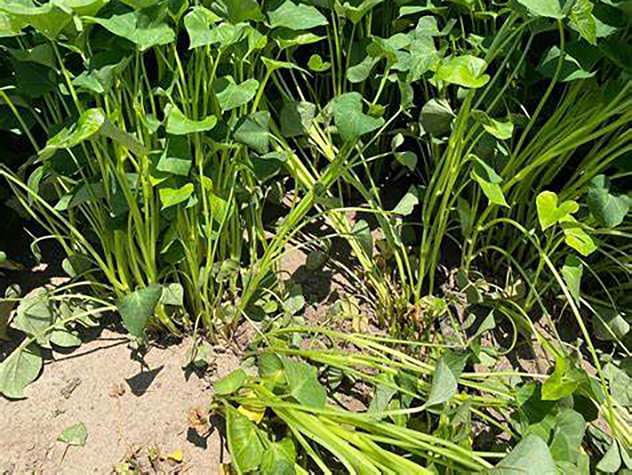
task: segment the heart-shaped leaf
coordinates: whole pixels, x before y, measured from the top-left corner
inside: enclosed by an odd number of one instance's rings
[[[144,330],[158,303],[162,294],[162,286],[155,284],[136,291],[123,297],[119,302],[117,306],[125,327],[132,336],[139,337],[143,336]]]
[[[501,184],[503,179],[495,172],[495,170],[478,157],[474,157],[474,167],[471,174],[472,178],[479,184],[483,192],[490,202],[500,206],[509,207],[504,195]]]
[[[588,189],[587,198],[588,206],[592,214],[601,226],[608,227],[615,227],[621,224],[629,212],[632,201],[628,196],[622,195],[616,196],[610,192],[610,183],[608,179],[605,175],[598,175],[592,180]]]
[[[489,471],[490,475],[514,475],[518,473],[522,475],[553,475],[558,473],[555,462],[547,445],[541,438],[533,434],[529,434],[504,458],[492,469]]]
[[[362,136],[379,128],[384,124],[384,119],[380,118],[372,117],[363,113],[362,100],[362,96],[356,92],[341,95],[334,99],[334,121],[339,133],[344,141],[354,141]]]
[[[567,200],[558,207],[558,196],[554,192],[548,191],[544,191],[537,196],[536,203],[537,213],[542,230],[545,230],[559,222],[579,210],[579,206],[575,201]]]
[[[316,368],[304,363],[294,361],[286,357],[282,357],[281,360],[283,365],[291,395],[300,403],[310,407],[321,409],[325,407],[327,396],[326,391],[317,378]]]
[[[237,85],[231,76],[226,76],[216,81],[215,90],[220,107],[224,111],[228,111],[234,109],[250,102],[255,96],[259,87],[259,82],[255,79],[249,79]]]
[[[74,446],[85,446],[86,441],[88,436],[87,429],[84,423],[80,422],[63,430],[57,440],[63,443]]]
[[[168,134],[177,135],[185,135],[212,130],[217,123],[217,118],[212,115],[200,120],[192,120],[188,118],[175,106],[169,103],[165,109],[166,124],[165,129]]]
[[[23,398],[26,386],[35,380],[39,374],[43,364],[39,349],[36,345],[32,344],[25,348],[19,347],[10,354],[5,360],[0,363],[0,393],[9,398],[16,399]]]
[[[228,446],[231,454],[231,460],[238,470],[238,473],[247,473],[256,470],[261,464],[264,453],[264,447],[257,433],[257,427],[249,418],[241,414],[231,406],[226,405],[226,429]]]
[[[220,380],[213,384],[214,393],[217,395],[225,395],[232,394],[238,390],[242,387],[247,378],[247,375],[243,369],[238,368]]]
[[[436,79],[444,81],[450,84],[454,84],[468,88],[479,88],[485,85],[489,81],[490,76],[484,73],[487,68],[487,63],[484,59],[468,55],[454,57],[448,58],[441,62],[435,74]]]
[[[324,26],[328,24],[327,18],[315,7],[301,3],[297,4],[290,0],[286,0],[277,8],[268,14],[271,28],[277,28],[281,27],[296,31],[303,30],[308,30],[320,26]]]

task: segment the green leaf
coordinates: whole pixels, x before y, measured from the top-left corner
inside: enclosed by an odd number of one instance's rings
[[[285,372],[291,396],[295,398],[300,403],[309,407],[321,409],[325,407],[327,396],[325,388],[320,383],[317,378],[316,368],[304,363],[294,361],[284,356],[281,359]]]
[[[68,128],[64,128],[48,141],[45,148],[40,152],[40,156],[45,159],[53,155],[56,150],[73,147],[96,136],[102,129],[106,120],[103,110],[99,108],[93,108],[83,112],[75,124]]]
[[[564,16],[561,0],[514,0],[521,4],[527,8],[532,15],[551,18],[560,19],[564,18]]]
[[[257,429],[254,423],[231,406],[226,405],[226,426],[227,440],[232,463],[238,471],[238,473],[245,473],[256,470],[260,465],[262,461],[264,453],[264,446],[257,433]]]
[[[630,332],[630,325],[621,313],[614,309],[601,306],[595,306],[595,310],[598,315],[593,316],[593,327],[596,338],[603,341],[616,341],[621,339]]]
[[[174,282],[163,286],[163,291],[159,302],[162,304],[180,307],[184,306],[184,288],[180,283]]]
[[[593,61],[589,58],[583,58],[587,55],[581,49],[575,48],[575,52],[571,49],[573,45],[571,43],[565,52],[562,61],[562,66],[558,77],[560,81],[566,82],[583,79],[588,79],[596,74],[589,70],[592,66]],[[552,78],[555,77],[562,51],[558,46],[552,46],[545,54],[537,68],[540,73],[546,77]]]
[[[73,446],[85,446],[86,441],[88,436],[87,429],[84,423],[80,422],[63,430],[57,440],[60,442]]]
[[[8,398],[17,399],[24,397],[24,389],[37,378],[41,370],[43,363],[39,348],[36,345],[32,344],[25,348],[19,347],[14,351],[0,363],[0,392]]]
[[[479,88],[485,85],[489,81],[490,76],[484,73],[487,68],[487,64],[484,59],[468,55],[454,57],[448,58],[442,61],[435,74],[436,79],[444,81],[450,84],[455,84],[463,87],[472,88]]]
[[[379,62],[379,58],[375,58],[370,56],[366,56],[363,60],[356,64],[348,68],[346,75],[349,82],[354,83],[361,83],[367,80],[374,66]]]
[[[341,95],[334,99],[334,121],[338,131],[344,141],[354,141],[358,139],[362,136],[379,128],[384,124],[384,119],[372,117],[363,113],[362,108],[362,96],[356,92],[352,92]]]
[[[453,111],[448,101],[444,99],[435,99],[433,98],[426,103],[421,110],[420,120],[424,131],[433,136],[440,137],[449,134],[451,129],[451,124],[455,116]]]
[[[294,284],[289,287],[288,292],[288,296],[284,299],[283,305],[285,312],[289,315],[295,315],[303,309],[305,305],[305,300],[302,287],[300,284]]]
[[[580,450],[585,433],[586,423],[581,414],[571,409],[563,409],[557,417],[557,420],[550,446],[551,455],[556,462],[565,461],[575,464],[579,460]]]
[[[593,9],[593,3],[589,0],[577,0],[572,6],[569,17],[571,26],[580,34],[580,36],[590,43],[596,46],[597,38],[597,30],[595,18],[592,13]]]
[[[193,183],[188,183],[179,188],[163,188],[159,189],[159,194],[160,200],[162,204],[162,210],[182,203],[188,200],[192,196],[194,191],[194,187]]]
[[[270,113],[266,111],[261,111],[255,113],[248,117],[244,118],[235,130],[234,137],[236,141],[246,145],[260,154],[266,154],[269,150],[269,139],[270,135],[269,131]]]
[[[137,45],[142,52],[155,46],[164,45],[171,43],[175,41],[175,33],[165,21],[166,11],[161,5],[157,5],[147,9],[133,11],[119,15],[114,15],[108,18],[90,17],[85,17],[102,26],[115,35],[126,39]]]
[[[260,7],[256,0],[222,0],[222,2],[225,6],[225,13],[228,19],[231,23],[236,24],[247,21],[263,21],[264,17]]]
[[[395,159],[402,165],[409,169],[411,171],[415,171],[417,164],[418,160],[417,156],[414,152],[410,151],[406,151],[402,152],[394,152]]]
[[[367,412],[370,413],[385,411],[394,395],[398,393],[397,389],[393,387],[395,383],[393,376],[389,374],[381,373],[375,378],[378,380],[389,384],[375,384],[375,393],[374,397],[371,401]]]
[[[328,24],[327,18],[314,7],[307,5],[301,3],[297,5],[292,0],[286,0],[276,9],[268,13],[269,20],[271,28],[277,28],[282,27],[297,31],[302,30],[308,30],[320,26],[324,26]]]
[[[385,0],[364,0],[358,5],[358,0],[354,0],[350,1],[345,1],[343,5],[342,5],[345,16],[354,24],[358,24],[366,14],[376,6],[383,2]]]
[[[168,104],[165,109],[166,125],[166,133],[174,135],[185,135],[212,130],[217,123],[217,119],[215,116],[211,115],[202,120],[193,120],[189,119],[175,106]]]
[[[354,238],[361,247],[365,253],[367,257],[372,258],[373,254],[373,239],[370,228],[368,224],[365,220],[358,220],[354,225],[351,231],[351,233]]]
[[[404,216],[407,216],[411,214],[416,206],[418,205],[422,196],[422,191],[417,187],[412,184],[407,192],[398,203],[392,211],[392,213]]]
[[[231,76],[226,76],[216,81],[215,90],[220,107],[224,112],[234,109],[250,102],[255,96],[259,87],[259,82],[255,79],[249,79],[237,85]]]
[[[509,120],[505,121],[501,121],[490,118],[485,112],[479,111],[473,111],[472,115],[483,127],[489,134],[500,140],[506,140],[511,139],[514,129],[513,123]]]
[[[294,475],[296,472],[294,464],[296,459],[296,450],[293,442],[290,438],[286,437],[282,441],[274,443],[267,447],[261,463],[261,471],[262,475]]]
[[[448,364],[445,355],[439,359],[433,375],[430,393],[425,406],[431,406],[444,403],[451,399],[455,395],[457,394],[457,378]]]
[[[248,377],[246,373],[242,368],[238,368],[220,380],[213,384],[214,394],[219,395],[227,395],[232,394],[239,390],[243,385]]]
[[[485,195],[491,203],[501,206],[509,207],[505,199],[501,184],[503,179],[496,173],[494,169],[487,165],[484,161],[477,157],[474,157],[474,166],[470,176],[478,183]]]
[[[308,66],[312,71],[319,72],[323,72],[329,70],[331,67],[331,63],[327,61],[323,61],[322,57],[317,54],[313,54],[308,61]]]
[[[628,197],[624,195],[616,196],[610,192],[610,183],[608,179],[605,175],[597,175],[591,182],[587,194],[587,203],[591,213],[601,226],[612,228],[622,224],[629,211],[632,200]]]
[[[221,18],[209,10],[201,6],[195,6],[184,18],[184,24],[189,36],[189,48],[191,49],[215,43],[220,41],[215,24],[222,20]]]
[[[545,442],[539,437],[530,433],[506,456],[492,469],[489,471],[490,475],[556,475],[558,472],[554,461],[550,451]]]
[[[565,237],[565,242],[574,249],[584,256],[588,256],[597,250],[597,246],[593,240],[573,217],[569,215],[561,220],[561,224]]]
[[[617,473],[621,466],[622,462],[621,456],[617,442],[615,439],[612,443],[602,459],[599,462],[596,467],[599,471],[607,473]]]
[[[562,268],[562,275],[572,297],[579,303],[581,292],[580,288],[583,271],[583,266],[580,260],[575,255],[570,255],[566,257],[564,265]]]
[[[290,138],[305,135],[312,125],[316,112],[316,107],[313,103],[302,101],[300,102],[286,102],[283,107],[280,118],[281,126],[281,130],[284,137]]]
[[[20,25],[30,25],[49,39],[54,41],[60,33],[69,25],[72,20],[71,14],[58,6],[56,2],[50,2],[40,6],[36,6],[33,2],[21,1],[3,1],[0,5],[0,11],[6,13],[11,20],[14,28]]]
[[[285,380],[285,374],[282,361],[275,353],[267,352],[259,355],[257,363],[258,363],[259,376],[266,382],[271,384],[273,388]]]
[[[45,288],[36,288],[21,299],[16,311],[16,315],[11,324],[11,327],[21,331],[29,336],[36,337],[36,341],[43,346],[48,348],[49,336],[46,332],[53,323],[53,316],[49,300],[49,295]]]
[[[163,153],[156,164],[156,169],[161,172],[181,176],[188,176],[192,165],[192,157],[189,142],[187,136],[172,136],[167,138],[167,145]]]
[[[56,329],[51,332],[50,337],[50,342],[59,347],[64,348],[71,348],[80,346],[82,342],[81,338],[75,333],[64,328],[62,329]]]
[[[556,355],[556,362],[554,372],[544,382],[542,386],[542,400],[559,400],[572,394],[578,388],[581,383],[581,374],[577,372],[571,362],[567,360],[564,356]]]
[[[567,200],[558,207],[558,197],[554,192],[548,191],[544,191],[537,196],[536,201],[536,205],[538,218],[543,231],[556,224],[561,220],[571,215],[579,210],[579,206],[575,201]]]
[[[117,306],[125,327],[132,336],[139,337],[143,336],[144,330],[160,299],[162,292],[162,286],[154,284],[138,290],[120,299]]]

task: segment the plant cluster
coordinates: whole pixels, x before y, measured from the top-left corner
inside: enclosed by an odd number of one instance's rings
[[[632,141],[632,2],[626,0],[120,0],[6,0],[0,3],[0,129],[9,157],[1,161],[0,174],[8,186],[7,204],[47,232],[33,243],[52,238],[63,250],[70,283],[56,289],[39,289],[20,299],[8,294],[0,313],[0,337],[8,323],[24,336],[16,350],[0,364],[0,393],[17,398],[42,369],[41,347],[80,345],[82,327],[98,325],[98,315],[116,311],[136,344],[143,344],[149,331],[199,335],[215,341],[230,337],[243,320],[256,321],[262,336],[249,360],[259,371],[240,370],[216,385],[214,407],[226,417],[229,444],[237,472],[289,473],[332,470],[328,457],[349,473],[447,473],[532,471],[537,457],[539,473],[632,470],[631,359],[632,222],[630,218]],[[307,329],[283,329],[280,321],[293,326],[304,304],[300,288],[282,279],[281,256],[295,248],[311,248],[308,265],[322,267],[333,238],[346,242],[351,253],[351,263],[339,263],[354,277],[363,306],[394,339],[383,340]],[[525,341],[536,346],[553,368],[549,375],[497,370],[496,364]],[[373,398],[360,413],[335,404],[338,392],[360,385]],[[512,342],[502,351],[492,348],[484,335],[508,327]],[[506,440],[503,445],[480,441],[481,427]],[[307,228],[316,221],[328,230],[325,238],[310,238]]]

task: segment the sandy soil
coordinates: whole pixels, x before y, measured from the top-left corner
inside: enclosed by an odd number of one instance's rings
[[[215,474],[220,472],[221,463],[229,460],[218,429],[214,428],[206,439],[201,439],[188,425],[188,415],[191,409],[208,407],[212,393],[209,382],[230,372],[239,362],[232,354],[219,355],[215,362],[216,370],[212,376],[186,375],[182,367],[188,341],[164,348],[152,347],[144,358],[150,369],[141,369],[140,363],[130,358],[130,351],[121,335],[105,330],[99,338],[83,345],[76,352],[66,355],[57,355],[45,365],[42,375],[26,390],[27,399],[11,402],[0,397],[0,475],[32,473],[63,474],[113,473],[113,469],[136,453],[139,460],[148,454],[157,454],[156,472],[167,473]],[[86,445],[67,447],[56,439],[64,429],[80,422],[86,425],[88,433]],[[182,452],[181,463],[168,457],[179,459],[178,451]]]

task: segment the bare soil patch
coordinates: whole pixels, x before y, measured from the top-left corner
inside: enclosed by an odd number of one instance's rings
[[[229,461],[218,428],[212,427],[210,435],[203,440],[189,427],[188,414],[193,408],[207,408],[211,398],[210,380],[225,375],[238,365],[238,358],[229,353],[219,355],[213,366],[215,371],[202,376],[184,373],[182,366],[189,340],[163,348],[152,346],[145,357],[148,369],[130,358],[130,350],[121,335],[104,329],[100,337],[83,345],[72,354],[58,355],[46,364],[42,374],[26,391],[27,399],[12,402],[0,397],[0,474],[44,473],[82,474],[91,473],[113,473],[114,468],[126,460],[142,458],[148,454],[159,455],[155,467],[147,466],[148,473],[218,473],[222,462]],[[66,447],[56,439],[64,429],[82,421],[87,427],[88,437],[85,447]],[[182,454],[181,463],[168,457],[173,454],[177,460],[180,450]]]

